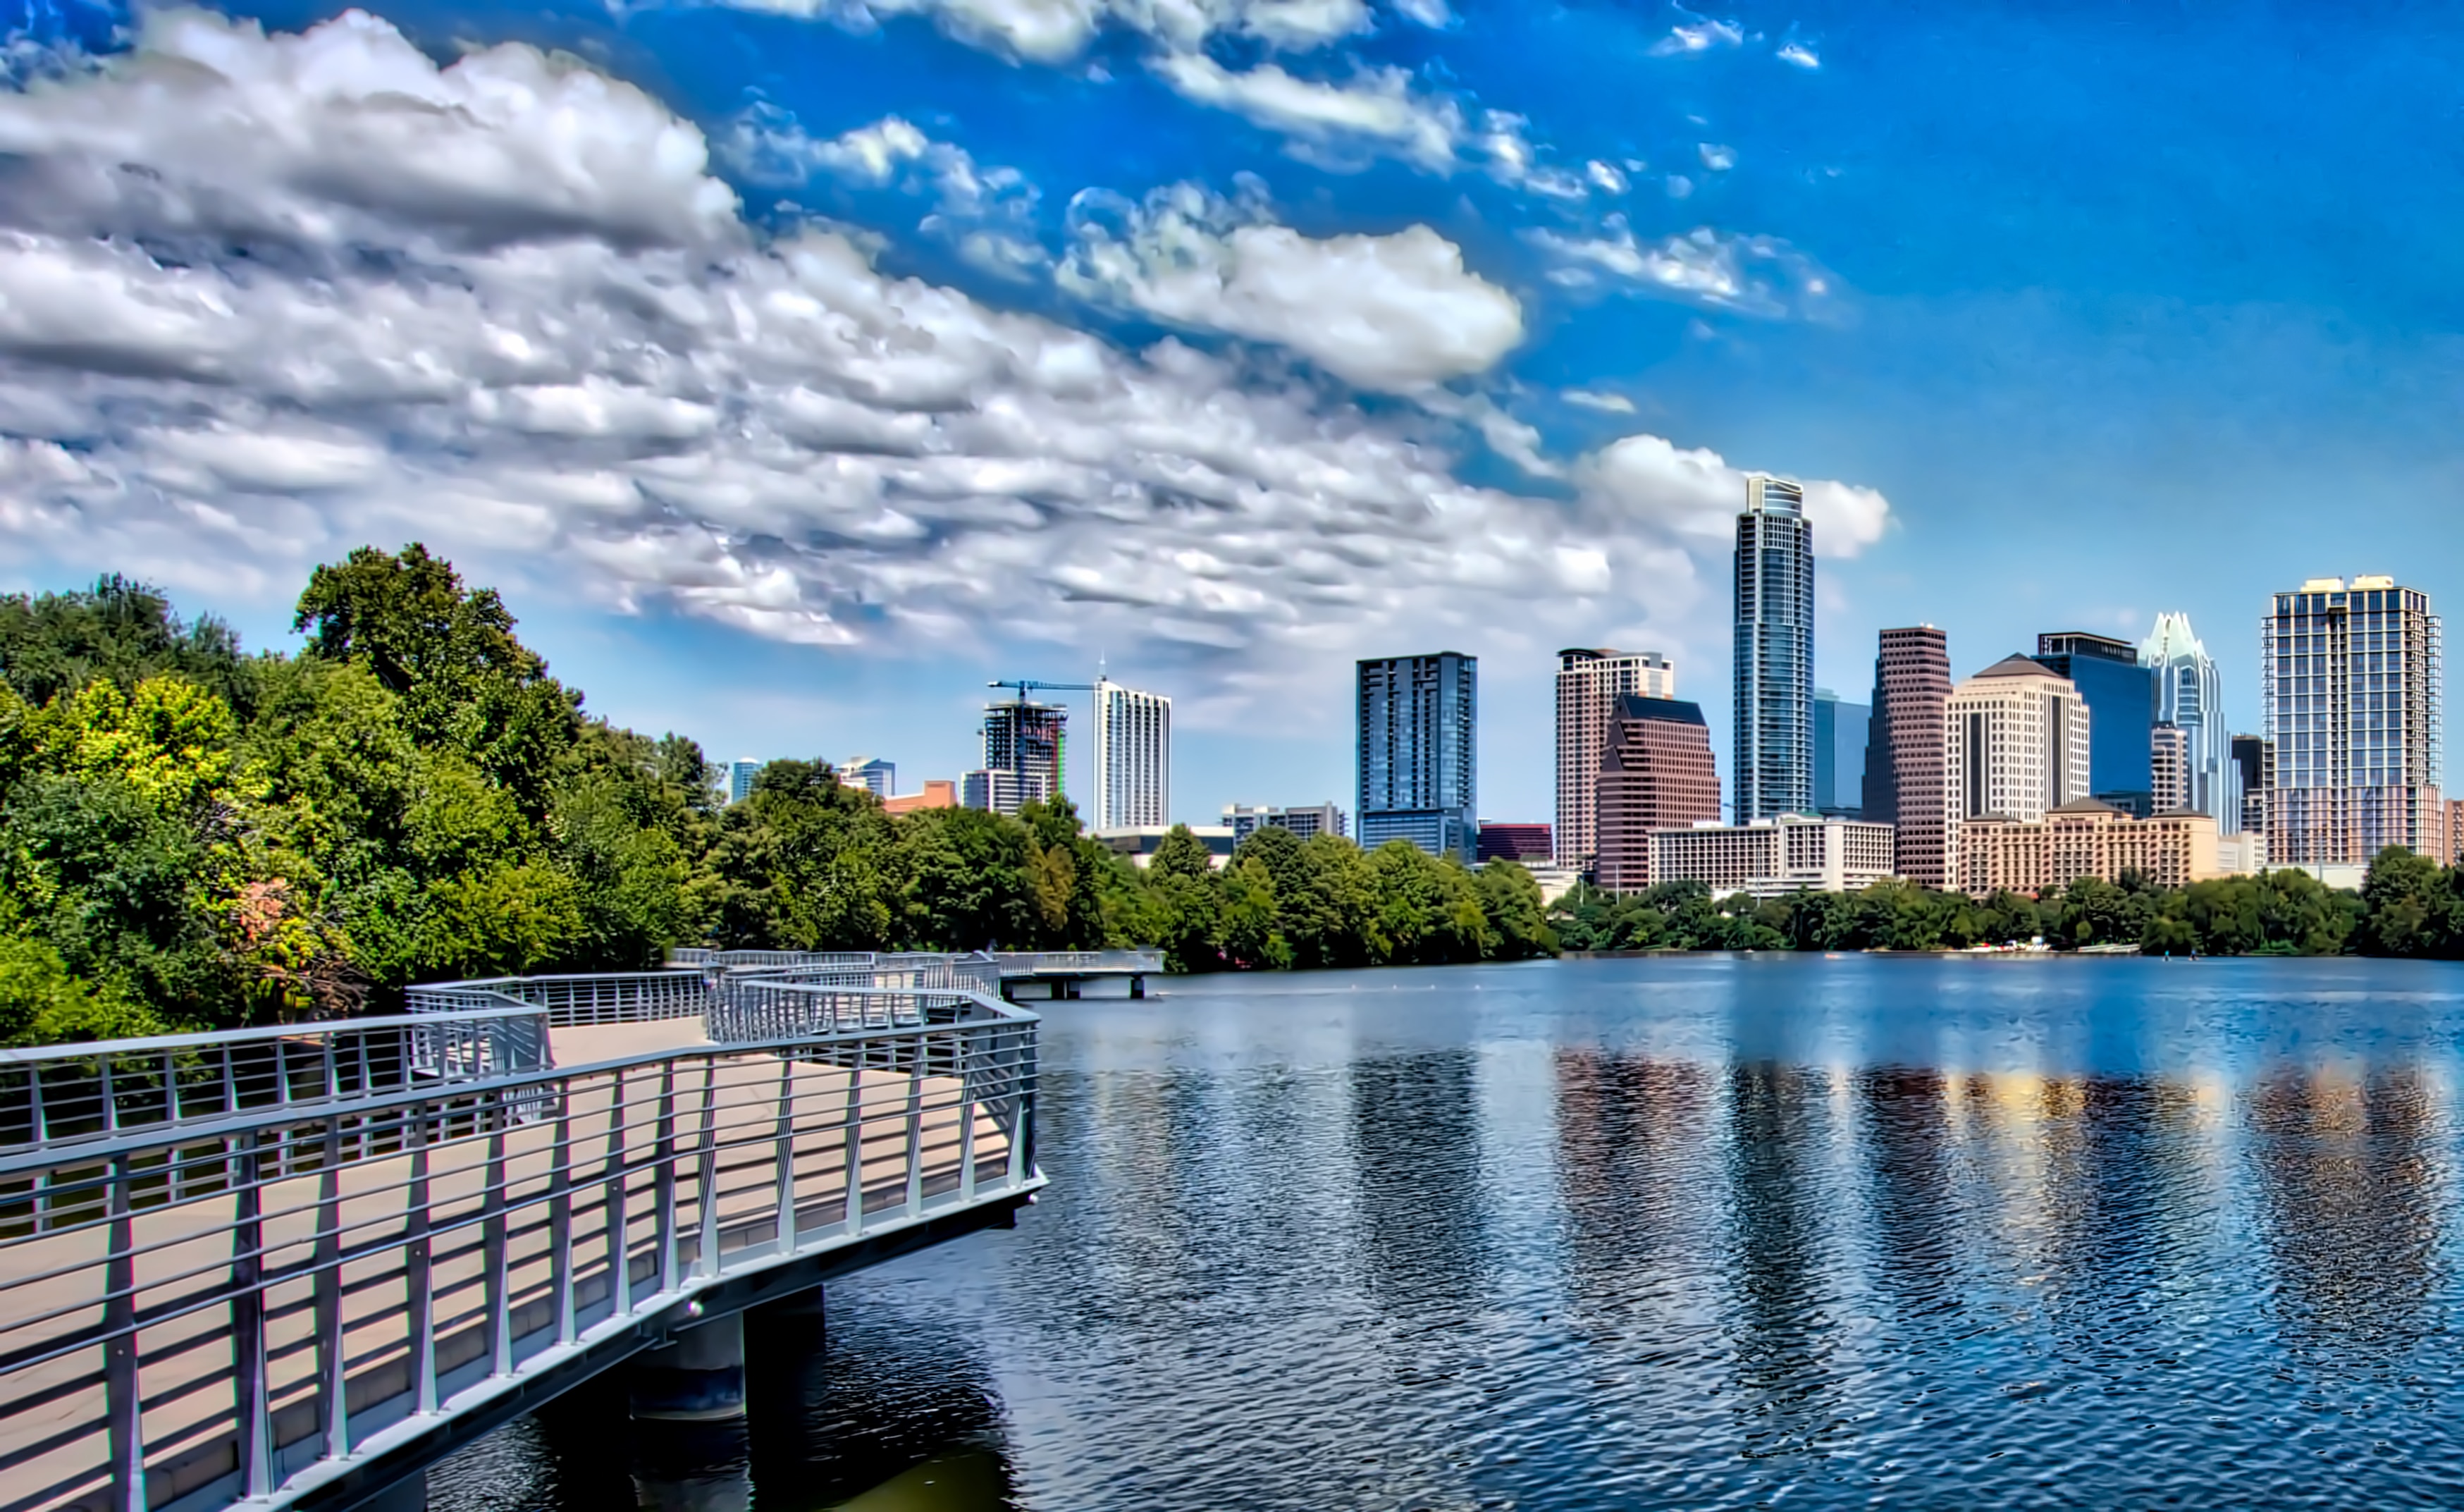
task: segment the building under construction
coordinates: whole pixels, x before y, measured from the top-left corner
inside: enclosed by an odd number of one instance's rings
[[[965,775],[961,801],[965,806],[1013,815],[1027,801],[1049,802],[1064,795],[1067,708],[1021,698],[986,705],[981,730],[982,767]]]

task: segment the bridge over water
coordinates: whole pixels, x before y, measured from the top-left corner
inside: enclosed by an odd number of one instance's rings
[[[1133,952],[1002,957],[692,953],[660,972],[457,982],[412,989],[404,1016],[0,1053],[0,1511],[190,1512],[417,1503],[415,1475],[445,1453],[595,1373],[630,1361],[637,1415],[692,1417],[741,1413],[741,1313],[866,1265],[1010,1219],[1045,1182],[1033,1158],[1037,1019],[1005,999],[1019,982],[1046,982],[1052,997],[1104,975],[1141,981],[1161,963]]]

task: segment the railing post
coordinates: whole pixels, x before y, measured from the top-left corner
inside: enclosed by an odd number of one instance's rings
[[[602,1182],[606,1259],[608,1268],[612,1318],[633,1311],[630,1276],[627,1198],[630,1172],[626,1150],[626,1074],[621,1067],[614,1072],[605,1166]]]
[[[796,1063],[792,1057],[781,1053],[776,1132],[776,1172],[777,1251],[781,1257],[794,1254],[799,1239],[795,1181],[793,1099]]]
[[[856,1057],[857,1064],[845,1068],[847,1079],[844,1122],[844,1172],[845,1189],[843,1219],[846,1237],[851,1239],[861,1235],[863,1225],[864,1196],[862,1167],[862,1127],[861,1123],[862,1056],[860,1049]]]
[[[430,1194],[430,1155],[428,1135],[428,1106],[419,1104],[406,1110],[406,1136],[409,1144],[410,1172],[407,1190],[406,1244],[406,1326],[412,1353],[413,1411],[430,1414],[438,1409],[434,1319]]]
[[[314,1259],[314,1313],[318,1343],[319,1388],[324,1413],[323,1457],[338,1457],[349,1452],[343,1313],[341,1304],[340,1183],[341,1136],[339,1114],[327,1115],[324,1155],[319,1179]],[[328,1040],[328,1066],[331,1063],[331,1043]]]
[[[549,1209],[551,1255],[551,1272],[558,1343],[571,1345],[577,1334],[576,1301],[572,1236],[570,1110],[561,1097],[556,1111]]]
[[[920,1216],[923,1203],[922,1134],[927,1040],[920,1033],[914,1042],[910,1068],[906,1124],[906,1208],[909,1218]]]
[[[655,1212],[656,1265],[654,1292],[663,1293],[674,1287],[677,1254],[675,1172],[674,1063],[671,1058],[662,1063],[656,1135]]]
[[[104,1269],[104,1350],[105,1398],[113,1504],[117,1512],[146,1512],[141,1379],[136,1350],[134,1259],[129,1160],[125,1153],[113,1156],[109,1169],[107,1260]]]
[[[273,1475],[270,1391],[266,1364],[265,1309],[258,1130],[242,1131],[232,1158],[235,1170],[231,1306],[234,1373],[233,1386],[239,1479],[243,1497],[260,1500],[271,1491]]]
[[[719,1270],[719,1223],[716,1163],[716,1110],[718,1096],[715,1056],[704,1056],[696,1180],[698,1198],[699,1236],[694,1271],[700,1277],[715,1277]]]
[[[498,1377],[512,1374],[511,1303],[510,1263],[507,1245],[506,1137],[501,1119],[490,1134],[483,1226],[486,1276],[483,1283],[486,1311],[486,1337],[491,1362],[490,1374]]]
[[[969,1028],[962,1026],[955,1031],[954,1042],[957,1048],[957,1074],[960,1088],[959,1108],[959,1153],[960,1165],[959,1191],[962,1203],[971,1205],[977,1194],[976,1143],[977,1089],[976,1049],[979,1037]]]

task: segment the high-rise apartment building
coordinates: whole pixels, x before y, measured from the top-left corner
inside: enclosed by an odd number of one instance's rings
[[[2092,732],[2089,756],[2091,794],[2102,802],[2142,818],[2154,810],[2150,732],[2156,719],[2156,670],[2143,664],[2140,647],[2127,641],[2082,631],[2039,633],[2035,660],[2075,686],[2088,708]]]
[[[2013,654],[1955,687],[1946,705],[1947,837],[1950,857],[1961,858],[1960,827],[1965,821],[1988,817],[2034,823],[2049,811],[2088,796],[2092,727],[2086,705],[2074,685],[2031,658]]]
[[[2150,732],[2151,809],[2153,813],[2176,813],[2191,807],[2190,797],[2192,789],[2188,738],[2184,731],[2168,723],[2158,723]]]
[[[866,789],[884,800],[895,795],[895,764],[890,761],[871,757],[859,757],[836,764],[835,772],[842,784]]]
[[[1065,793],[1067,707],[1019,700],[986,705],[981,729],[982,768],[964,777],[962,800],[965,805],[1013,815],[1027,801],[1050,802]]]
[[[1883,629],[1880,635],[1860,818],[1894,825],[1897,874],[1926,887],[1947,887],[1951,880],[1952,859],[1947,847],[1945,708],[1952,688],[1945,632],[1930,625]]]
[[[2267,790],[2272,786],[2273,751],[2264,736],[2254,734],[2233,734],[2230,740],[2231,756],[2235,770],[2234,780],[2240,799],[2238,828],[2244,834],[2264,834],[2267,828],[2266,816]]]
[[[1476,805],[1477,658],[1446,650],[1423,655],[1361,660],[1357,665],[1358,784],[1355,812],[1361,846],[1373,850],[1393,839],[1405,839],[1433,854],[1472,861],[1477,834]]]
[[[1813,711],[1815,740],[1814,811],[1824,816],[1856,818],[1861,808],[1864,765],[1870,732],[1871,706],[1841,700],[1834,691],[1817,688],[1814,693]]]
[[[1556,822],[1552,838],[1558,866],[1588,871],[1595,853],[1595,781],[1612,723],[1616,699],[1629,694],[1661,699],[1675,698],[1675,671],[1670,660],[1657,652],[1628,652],[1606,648],[1568,648],[1560,651],[1556,687],[1557,744]]]
[[[2427,596],[2383,576],[2311,579],[2294,590],[2276,594],[2262,626],[2264,727],[2275,763],[2265,803],[2269,863],[2281,866],[2365,866],[2388,845],[2434,856],[2446,854],[2446,806],[2439,792],[2443,754],[2443,630]]]
[[[2185,613],[2160,613],[2151,633],[2139,646],[2138,659],[2154,674],[2155,719],[2182,732],[2188,790],[2180,806],[2216,819],[2220,833],[2231,834],[2238,829],[2241,804],[2236,788],[2237,773],[2230,759],[2218,668],[2193,632]]]
[[[1813,720],[1814,565],[1812,532],[1797,484],[1757,474],[1749,478],[1747,507],[1737,517],[1734,614],[1734,817],[1739,823],[1787,813],[1809,814],[1814,808],[1815,740]]]
[[[751,758],[739,758],[730,763],[728,770],[728,791],[730,803],[740,802],[750,796],[759,774],[766,763]]]
[[[1133,690],[1100,675],[1093,693],[1091,828],[1143,827],[1168,824],[1171,706],[1170,697]]]
[[[1720,790],[1707,730],[1699,707],[1692,702],[1620,695],[1596,780],[1596,885],[1611,891],[1640,891],[1652,885],[1653,833],[1720,821]]]

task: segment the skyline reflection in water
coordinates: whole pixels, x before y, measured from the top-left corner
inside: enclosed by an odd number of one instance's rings
[[[1054,1185],[1020,1223],[834,1284],[823,1338],[759,1333],[744,1485],[760,1507],[1146,1508],[1807,1506],[2447,1505],[2464,1499],[2454,1187],[2464,969],[2405,962],[1683,958],[1174,981],[1161,998],[1054,1003],[1044,1027],[1041,1157]],[[438,1512],[605,1506],[622,1401],[579,1399],[476,1444],[431,1481]]]

